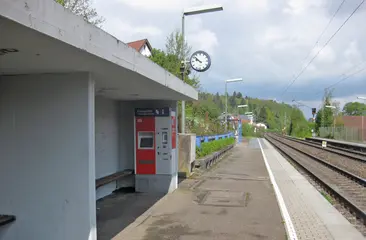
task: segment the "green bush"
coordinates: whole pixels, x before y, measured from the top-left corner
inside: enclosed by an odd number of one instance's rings
[[[217,140],[209,142],[206,142],[202,143],[200,147],[196,147],[196,158],[201,158],[208,155],[212,153],[220,150],[226,147],[235,143],[235,138],[225,138],[223,139]]]
[[[264,129],[262,128],[257,128],[257,130],[258,131],[254,132],[255,128],[251,125],[246,123],[242,125],[242,136],[245,137],[259,137],[259,138],[263,137],[264,131]]]

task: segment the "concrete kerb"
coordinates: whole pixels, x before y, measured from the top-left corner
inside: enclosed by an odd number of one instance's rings
[[[213,153],[201,159],[199,159],[195,160],[195,165],[198,166],[203,169],[208,169],[214,164],[219,161],[221,156],[227,152],[235,146],[235,144],[233,144],[219,151]]]

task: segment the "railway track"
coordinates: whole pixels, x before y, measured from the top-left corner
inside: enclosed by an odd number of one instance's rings
[[[365,180],[357,176],[327,162],[294,146],[293,142],[291,143],[285,141],[286,139],[267,134],[265,137],[270,143],[289,159],[304,170],[335,198],[353,214],[365,224],[366,224],[366,193]]]
[[[354,155],[337,150],[324,148],[320,146],[310,143],[296,139],[288,137],[284,137],[276,135],[270,135],[275,138],[276,138],[285,143],[290,144],[297,149],[312,155],[336,167],[348,172],[365,180],[366,180],[366,158],[359,156]]]
[[[286,139],[298,142],[306,145],[311,146],[315,148],[322,149],[322,150],[334,153],[341,155],[345,157],[351,158],[354,160],[366,163],[366,153],[362,152],[339,147],[331,146],[328,145],[326,148],[324,148],[320,145],[318,143],[306,140],[298,139],[292,137],[286,136],[281,136],[277,134],[276,133],[277,136],[286,138]]]
[[[335,146],[333,142],[328,141],[327,148],[331,149],[335,149],[350,153],[361,156],[366,157],[366,152],[364,148],[356,146],[349,145],[345,145]],[[320,142],[319,141],[315,141],[310,138],[305,140],[304,141],[315,144],[319,146],[320,146]],[[357,149],[359,150],[354,150]],[[344,147],[341,147],[342,146]]]

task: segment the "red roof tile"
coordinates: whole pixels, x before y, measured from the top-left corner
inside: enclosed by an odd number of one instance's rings
[[[135,49],[135,50],[139,52],[144,45],[146,44],[150,50],[151,51],[152,49],[150,44],[148,40],[147,39],[143,39],[141,40],[140,40],[132,42],[127,43],[128,45],[129,46]]]

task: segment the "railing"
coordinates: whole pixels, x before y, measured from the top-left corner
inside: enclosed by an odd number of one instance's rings
[[[232,132],[228,132],[230,133],[214,135],[206,136],[196,136],[196,147],[200,147],[201,145],[201,143],[213,141],[226,138],[233,137],[234,137],[234,133]]]

